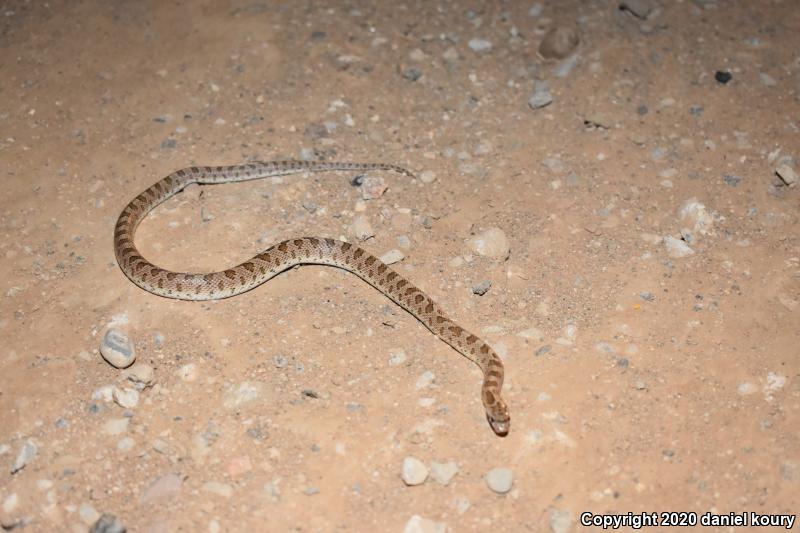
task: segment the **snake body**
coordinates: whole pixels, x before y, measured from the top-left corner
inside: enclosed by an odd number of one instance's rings
[[[428,328],[432,333],[479,366],[484,375],[481,396],[489,424],[497,435],[504,436],[509,432],[510,418],[507,406],[501,396],[504,374],[502,360],[486,342],[454,323],[429,296],[364,249],[344,241],[318,237],[307,237],[285,240],[244,262],[227,270],[202,274],[175,272],[158,267],[143,257],[134,244],[135,231],[148,212],[193,183],[210,184],[242,181],[305,172],[356,170],[390,170],[413,177],[412,173],[399,166],[380,163],[273,161],[222,167],[192,167],[176,171],[151,186],[136,197],[123,209],[116,224],[114,236],[114,249],[118,264],[128,278],[144,290],[163,297],[186,300],[210,300],[226,298],[251,290],[283,271],[300,264],[318,264],[338,267],[357,275],[406,310]]]

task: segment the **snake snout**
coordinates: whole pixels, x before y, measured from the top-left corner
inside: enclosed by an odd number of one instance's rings
[[[493,431],[499,436],[503,437],[507,435],[509,431],[510,427],[510,418],[506,416],[504,419],[495,418],[491,415],[487,413],[487,419]]]

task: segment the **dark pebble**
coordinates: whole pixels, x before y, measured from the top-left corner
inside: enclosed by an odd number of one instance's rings
[[[724,175],[723,178],[724,181],[728,186],[735,187],[738,185],[742,178],[738,176],[732,175]]]
[[[415,67],[410,67],[405,69],[402,74],[404,78],[410,81],[415,82],[422,76],[422,71]]]
[[[544,345],[537,349],[534,353],[537,357],[545,354],[551,351],[551,346],[549,345]]]
[[[714,76],[715,79],[718,83],[723,84],[727,84],[732,78],[732,74],[728,72],[724,71],[717,71]]]
[[[89,529],[89,533],[125,533],[126,529],[122,524],[117,517],[111,514],[104,513]]]

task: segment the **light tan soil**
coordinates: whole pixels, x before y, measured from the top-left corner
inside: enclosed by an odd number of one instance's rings
[[[444,524],[452,531],[526,531],[579,529],[580,513],[709,512],[796,513],[800,483],[800,187],[785,187],[773,171],[783,155],[800,160],[800,13],[794,1],[661,2],[661,12],[644,22],[610,2],[553,2],[531,17],[531,3],[433,2],[56,2],[3,2],[0,18],[0,226],[0,467],[0,520],[28,531],[82,531],[103,512],[115,514],[130,531],[401,531],[414,514]],[[397,269],[438,301],[461,325],[486,338],[504,357],[513,428],[505,439],[491,433],[479,400],[480,371],[380,294],[348,272],[322,267],[299,267],[242,296],[209,304],[172,301],[141,291],[116,266],[111,237],[116,216],[133,196],[178,167],[311,156],[332,160],[383,161],[436,173],[432,184],[386,173],[389,190],[357,213],[360,191],[348,183],[353,173],[323,174],[203,188],[163,204],[141,225],[136,241],[146,256],[163,267],[193,271],[224,270],[287,236],[345,236],[355,216],[365,214],[376,234],[362,246],[379,255],[410,239]],[[109,325],[128,332],[142,362],[155,367],[155,382],[129,411],[91,395],[102,386],[133,387],[97,351]],[[546,30],[571,23],[581,28],[577,64],[564,78],[535,53]],[[409,488],[399,477],[405,457],[458,464],[459,472],[446,486],[432,480]],[[479,257],[465,241],[490,226],[504,230],[512,247],[506,262]],[[692,230],[692,256],[671,258],[661,240],[684,229]],[[226,408],[226,392],[244,382],[263,384],[258,400]],[[483,477],[494,467],[510,467],[515,480],[508,494],[491,492]],[[141,501],[152,482],[172,472],[182,481],[179,492]],[[691,197],[703,204],[711,226],[704,232],[678,212]],[[536,80],[548,81],[554,102],[536,111],[527,105]],[[39,451],[13,476],[11,465],[28,439]],[[492,50],[476,54],[467,43],[476,37],[492,42]],[[111,436],[107,423],[128,417],[126,430]],[[484,279],[493,284],[483,297],[470,288]],[[426,370],[436,377],[429,387],[415,385]],[[408,356],[402,365],[388,365],[398,349]],[[714,80],[716,70],[733,74],[727,85]]]

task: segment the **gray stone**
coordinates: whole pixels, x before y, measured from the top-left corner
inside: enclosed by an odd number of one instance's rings
[[[99,518],[90,528],[88,533],[126,533],[126,529],[122,524],[117,517],[111,514],[104,513]]]
[[[627,11],[641,19],[646,19],[650,13],[654,10],[654,4],[649,0],[624,0],[620,5],[620,9]]]
[[[132,382],[138,390],[142,390],[154,384],[154,368],[148,364],[141,362],[127,369],[123,372],[122,377]]]
[[[474,38],[468,42],[468,47],[477,53],[482,53],[490,51],[492,48],[492,44],[489,40]]]
[[[798,179],[798,174],[792,167],[787,164],[782,164],[777,167],[775,171],[777,175],[781,178],[785,184],[791,187],[797,183]]]
[[[229,410],[235,410],[245,405],[261,399],[267,388],[264,382],[250,381],[244,381],[237,385],[228,387],[223,396],[222,401],[223,407]]]
[[[487,280],[482,280],[472,286],[472,293],[481,296],[487,293],[491,286],[491,281]]]
[[[560,26],[552,29],[545,35],[539,47],[538,51],[540,56],[546,59],[563,59],[569,56],[578,45],[580,41],[580,36],[577,28],[570,26]]]
[[[122,331],[110,327],[106,332],[100,346],[100,351],[103,358],[110,364],[116,368],[126,368],[130,366],[135,362],[136,354],[134,346],[126,334]]]
[[[141,495],[139,499],[141,504],[147,504],[161,502],[167,499],[175,496],[180,493],[182,486],[183,478],[180,474],[168,473],[156,479]]]
[[[488,487],[493,491],[500,494],[507,493],[511,489],[513,482],[513,475],[510,469],[502,467],[498,467],[491,470],[486,474],[485,479]]]
[[[458,465],[454,462],[439,463],[435,461],[431,463],[430,472],[433,479],[442,485],[448,485],[454,476],[458,473],[459,469]]]
[[[15,474],[21,470],[36,456],[38,449],[33,440],[27,439],[18,453],[14,462],[11,468],[11,474]]]
[[[664,242],[668,255],[673,258],[683,258],[694,254],[695,252],[686,242],[680,239],[677,239],[671,236],[664,236]]]
[[[535,83],[533,92],[528,101],[529,108],[536,110],[547,106],[553,101],[553,97],[550,91],[549,84],[544,81],[542,81]]]
[[[428,469],[420,460],[410,456],[404,458],[402,466],[401,477],[404,483],[409,486],[415,486],[424,483],[428,476]]]
[[[570,511],[553,508],[551,508],[549,512],[549,524],[550,528],[553,533],[566,533],[570,531],[572,519]]]

